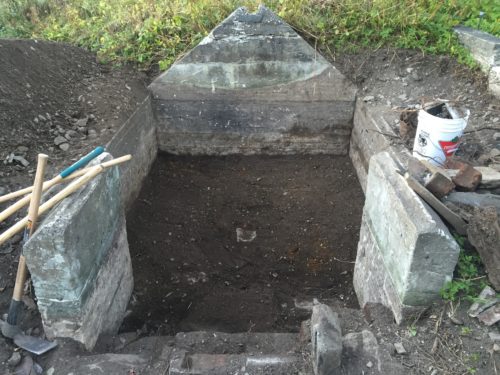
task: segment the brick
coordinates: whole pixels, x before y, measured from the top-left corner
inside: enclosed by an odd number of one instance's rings
[[[481,172],[476,169],[469,164],[460,161],[452,160],[447,160],[446,167],[450,169],[458,169],[457,173],[452,179],[453,183],[455,184],[458,191],[475,191],[480,183],[482,178]]]
[[[451,192],[455,188],[455,184],[446,176],[439,172],[437,172],[432,174],[431,178],[429,179],[425,185],[426,188],[438,198],[442,198]]]

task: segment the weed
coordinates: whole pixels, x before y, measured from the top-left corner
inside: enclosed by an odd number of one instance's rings
[[[165,69],[187,50],[200,41],[209,31],[238,6],[244,5],[254,10],[261,0],[70,0],[1,0],[0,5],[0,36],[36,37],[73,43],[97,52],[102,61],[133,62],[147,69],[152,64],[159,64],[161,69]],[[350,51],[368,46],[374,48],[385,46],[418,49],[425,53],[444,53],[453,55],[466,64],[473,64],[469,54],[458,42],[451,28],[461,23],[483,29],[496,35],[500,35],[500,7],[497,0],[457,0],[449,1],[427,0],[267,0],[266,4],[327,55],[334,56],[337,51]]]
[[[417,332],[417,327],[415,325],[412,325],[408,326],[408,334],[410,337],[414,337],[416,336],[418,331]]]
[[[463,298],[469,301],[474,301],[477,297],[479,293],[487,284],[484,275],[479,275],[479,270],[481,266],[481,260],[478,254],[474,252],[464,250],[464,238],[457,236],[455,238],[461,249],[460,251],[458,263],[456,269],[456,277],[445,285],[441,291],[441,295],[444,300],[455,302],[458,299]]]
[[[461,329],[461,335],[463,336],[467,336],[471,334],[472,332],[471,328],[466,326],[463,326]]]

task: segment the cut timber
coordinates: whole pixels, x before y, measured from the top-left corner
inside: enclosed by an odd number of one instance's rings
[[[500,290],[500,227],[498,221],[498,216],[495,207],[487,207],[483,208],[475,208],[467,231],[469,240],[479,253],[488,273],[488,277],[493,286],[497,291]]]
[[[409,186],[427,203],[438,213],[456,230],[458,234],[463,235],[467,234],[467,224],[463,219],[448,208],[423,186],[415,179],[406,172],[405,178]]]

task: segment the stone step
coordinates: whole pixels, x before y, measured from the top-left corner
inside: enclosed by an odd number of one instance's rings
[[[301,346],[299,342],[297,333],[232,333],[214,332],[196,331],[192,332],[179,333],[175,336],[175,340],[174,344],[177,349],[181,349],[191,353],[216,354],[283,354],[296,352],[301,350]]]
[[[301,355],[297,354],[259,355],[237,354],[199,354],[201,353],[190,354],[185,351],[180,350],[173,353],[169,369],[169,375],[203,375],[246,374],[250,375],[265,374],[291,374],[309,374],[313,371],[307,369],[307,364]]]

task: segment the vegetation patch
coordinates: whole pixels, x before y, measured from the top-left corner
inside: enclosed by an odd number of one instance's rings
[[[177,58],[200,41],[214,27],[237,7],[242,5],[254,10],[261,1],[257,0],[196,0],[3,0],[0,4],[0,36],[9,37],[42,38],[50,40],[70,42],[97,52],[102,61],[133,62],[146,69],[153,64],[159,64],[161,69],[165,69]],[[270,0],[263,2],[294,27],[307,39],[327,56],[334,58],[337,51],[354,51],[362,47],[378,48],[385,46],[418,49],[425,53],[455,55],[462,63],[473,64],[469,55],[459,43],[451,28],[461,23],[478,28],[500,36],[500,3],[495,0],[372,0]]]

